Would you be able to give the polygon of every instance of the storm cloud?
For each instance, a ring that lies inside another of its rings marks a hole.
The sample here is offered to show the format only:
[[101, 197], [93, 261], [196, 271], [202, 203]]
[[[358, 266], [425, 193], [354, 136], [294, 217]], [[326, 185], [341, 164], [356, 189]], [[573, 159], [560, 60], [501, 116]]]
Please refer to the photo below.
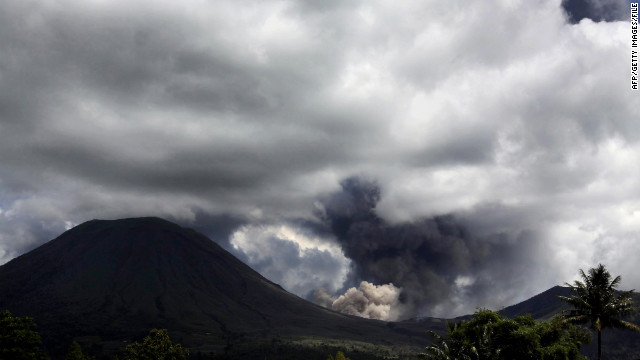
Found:
[[[401, 289], [397, 303], [392, 304], [397, 318], [406, 318], [418, 315], [442, 316], [473, 311], [469, 305], [497, 308], [508, 305], [505, 300], [518, 296], [535, 282], [544, 282], [550, 279], [550, 273], [544, 270], [549, 261], [545, 256], [551, 252], [547, 247], [547, 242], [533, 229], [503, 229], [499, 232], [483, 234], [467, 221], [450, 214], [425, 218], [418, 218], [411, 222], [390, 224], [376, 214], [376, 207], [381, 197], [381, 190], [375, 182], [356, 178], [348, 178], [341, 183], [343, 189], [325, 198], [317, 214], [339, 241], [346, 257], [352, 260], [350, 280], [356, 284], [362, 281], [378, 284], [391, 284]], [[360, 292], [353, 288], [344, 293], [342, 303], [349, 303], [346, 299], [357, 299], [359, 304], [369, 297], [354, 295], [361, 293], [366, 294], [361, 285]], [[490, 217], [489, 209], [484, 209], [482, 214], [466, 214], [466, 218], [477, 218]], [[334, 302], [332, 308], [354, 313], [353, 307], [339, 306]], [[535, 280], [531, 279], [531, 269], [537, 269]]]
[[563, 0], [562, 5], [572, 23], [576, 23], [586, 18], [595, 21], [604, 21], [629, 20], [629, 14], [630, 2], [625, 0]]
[[[403, 289], [398, 301], [417, 313], [454, 314], [479, 305], [504, 305], [572, 279], [579, 268], [603, 262], [631, 288], [640, 288], [640, 278], [627, 255], [640, 249], [640, 128], [637, 121], [640, 103], [629, 87], [629, 24], [617, 2], [590, 1], [596, 15], [575, 22], [562, 0], [469, 2], [465, 1], [226, 1], [22, 1], [0, 1], [0, 263], [4, 263], [86, 220], [158, 215], [205, 232], [244, 261], [300, 296], [312, 298], [314, 290], [323, 286], [334, 297], [366, 281], [378, 286], [391, 283]], [[526, 267], [530, 279], [524, 281], [516, 263]]]

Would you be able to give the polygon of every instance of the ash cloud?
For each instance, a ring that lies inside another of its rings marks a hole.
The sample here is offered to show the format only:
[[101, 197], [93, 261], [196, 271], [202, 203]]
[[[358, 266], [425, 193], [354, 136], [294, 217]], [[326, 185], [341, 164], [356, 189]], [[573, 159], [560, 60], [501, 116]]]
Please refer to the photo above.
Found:
[[401, 289], [396, 287], [392, 284], [380, 285], [375, 285], [366, 281], [362, 281], [358, 288], [353, 287], [347, 290], [346, 293], [338, 297], [332, 304], [332, 309], [345, 314], [354, 315], [366, 318], [392, 321], [397, 320], [399, 314], [397, 307], [399, 297]]
[[326, 288], [321, 287], [314, 290], [312, 297], [309, 298], [309, 300], [321, 306], [328, 308], [332, 308], [332, 304], [336, 299], [336, 297], [332, 295], [328, 292]]
[[[533, 269], [540, 269], [545, 261], [543, 255], [545, 242], [538, 238], [536, 232], [529, 230], [506, 230], [474, 236], [471, 219], [476, 215], [472, 213], [465, 215], [464, 219], [451, 215], [427, 217], [410, 222], [392, 224], [386, 221], [376, 213], [376, 206], [381, 199], [382, 193], [380, 187], [373, 181], [352, 177], [341, 182], [342, 190], [324, 198], [317, 215], [325, 226], [333, 233], [340, 244], [344, 253], [353, 263], [345, 288], [361, 282], [360, 289], [351, 288], [333, 303], [333, 308], [340, 311], [372, 317], [373, 312], [368, 311], [367, 293], [373, 284], [389, 284], [400, 289], [396, 303], [392, 302], [396, 318], [402, 319], [420, 316], [456, 316], [472, 311], [476, 306], [501, 307], [522, 296], [522, 293], [514, 293], [512, 289], [524, 289]], [[543, 271], [536, 274], [537, 279], [545, 279]]]

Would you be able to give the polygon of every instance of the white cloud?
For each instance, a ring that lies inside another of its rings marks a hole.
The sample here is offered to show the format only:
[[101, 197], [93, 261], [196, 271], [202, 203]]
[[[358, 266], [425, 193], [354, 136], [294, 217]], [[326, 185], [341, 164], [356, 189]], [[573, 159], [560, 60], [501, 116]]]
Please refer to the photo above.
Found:
[[330, 239], [322, 238], [290, 225], [246, 225], [236, 230], [230, 237], [230, 243], [236, 251], [246, 257], [247, 263], [271, 280], [278, 283], [286, 289], [302, 297], [308, 296], [319, 287], [323, 287], [332, 292], [336, 291], [344, 285], [351, 261], [346, 258], [338, 245]]
[[[262, 223], [277, 224], [285, 218], [311, 218], [315, 199], [336, 189], [340, 180], [356, 173], [379, 180], [383, 194], [377, 210], [387, 220], [398, 222], [449, 212], [464, 214], [483, 232], [535, 229], [547, 234], [555, 252], [549, 255], [559, 283], [598, 256], [602, 244], [617, 241], [618, 245], [602, 259], [618, 263], [619, 272], [630, 272], [626, 255], [636, 250], [636, 214], [640, 201], [637, 177], [640, 102], [628, 88], [628, 23], [583, 21], [570, 26], [557, 0], [527, 1], [424, 1], [288, 2], [284, 1], [88, 2], [9, 1], [0, 3], [0, 190], [0, 250], [4, 261], [58, 234], [69, 222], [75, 224], [94, 218], [157, 215], [192, 223], [198, 212], [236, 215]], [[327, 241], [271, 227], [244, 228], [246, 239], [234, 238], [240, 250], [264, 263], [262, 269], [300, 293], [311, 287], [312, 274], [267, 265], [260, 252], [279, 245], [299, 258], [344, 265], [346, 260]], [[344, 274], [341, 269], [331, 281], [322, 271], [318, 277], [336, 291]], [[640, 280], [628, 275], [630, 285], [636, 287]], [[488, 220], [479, 221], [479, 208]]]

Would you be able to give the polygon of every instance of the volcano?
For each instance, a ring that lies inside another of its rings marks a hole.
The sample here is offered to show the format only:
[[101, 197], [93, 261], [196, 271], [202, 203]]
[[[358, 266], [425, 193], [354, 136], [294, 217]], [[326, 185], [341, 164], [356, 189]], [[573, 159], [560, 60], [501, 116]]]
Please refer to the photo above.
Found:
[[[447, 320], [430, 318], [391, 322], [365, 319], [338, 313], [316, 305], [289, 293], [250, 268], [207, 237], [195, 231], [158, 218], [135, 218], [116, 220], [92, 220], [67, 231], [57, 238], [11, 261], [0, 267], [0, 309], [9, 309], [14, 315], [33, 317], [49, 351], [59, 345], [62, 355], [72, 340], [91, 345], [96, 354], [108, 354], [122, 349], [127, 342], [140, 339], [152, 328], [167, 328], [174, 339], [191, 349], [211, 354], [228, 354], [227, 358], [264, 359], [264, 352], [237, 355], [228, 351], [229, 347], [262, 344], [278, 347], [285, 342], [320, 344], [332, 343], [353, 348], [354, 344], [374, 345], [373, 353], [380, 355], [379, 347], [417, 352], [431, 341], [424, 330], [444, 331]], [[569, 294], [568, 288], [554, 287], [521, 303], [502, 309], [503, 316], [513, 317], [527, 313], [545, 321], [566, 307], [556, 296]], [[613, 359], [624, 359], [639, 353], [637, 334], [610, 329], [603, 340]], [[313, 358], [306, 347], [294, 357]], [[629, 318], [633, 323], [640, 323], [639, 315]], [[326, 350], [314, 358], [326, 359]], [[586, 354], [594, 351], [592, 345], [584, 349]], [[640, 296], [635, 295], [636, 303], [640, 302]]]
[[344, 315], [316, 305], [289, 293], [250, 268], [207, 237], [195, 231], [158, 218], [135, 218], [109, 221], [93, 220], [82, 224], [28, 253], [16, 258], [0, 267], [0, 309], [8, 309], [17, 315], [33, 317], [45, 341], [53, 342], [70, 338], [91, 337], [106, 341], [139, 337], [153, 328], [166, 328], [180, 334], [185, 345], [227, 343], [233, 338], [270, 339], [313, 337], [335, 339], [348, 339], [379, 344], [425, 345], [424, 325], [394, 324]]

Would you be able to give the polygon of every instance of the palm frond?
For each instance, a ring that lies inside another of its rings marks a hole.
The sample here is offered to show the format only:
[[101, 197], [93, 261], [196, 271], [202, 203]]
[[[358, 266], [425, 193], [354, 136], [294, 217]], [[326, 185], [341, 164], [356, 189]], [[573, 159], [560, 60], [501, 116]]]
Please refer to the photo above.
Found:
[[640, 332], [640, 326], [637, 325], [623, 320], [617, 319], [613, 319], [610, 323], [610, 327], [628, 330], [633, 331]]
[[565, 322], [578, 323], [590, 323], [592, 329], [598, 331], [608, 327], [614, 327], [638, 331], [640, 327], [636, 325], [623, 320], [621, 318], [632, 314], [638, 309], [634, 306], [632, 297], [634, 290], [619, 292], [615, 289], [621, 282], [620, 275], [613, 278], [604, 265], [600, 264], [598, 266], [589, 270], [587, 275], [584, 270], [578, 270], [582, 281], [576, 280], [573, 284], [565, 283], [571, 290], [572, 296], [558, 296], [561, 300], [572, 306], [573, 310], [563, 311], [560, 315]]

